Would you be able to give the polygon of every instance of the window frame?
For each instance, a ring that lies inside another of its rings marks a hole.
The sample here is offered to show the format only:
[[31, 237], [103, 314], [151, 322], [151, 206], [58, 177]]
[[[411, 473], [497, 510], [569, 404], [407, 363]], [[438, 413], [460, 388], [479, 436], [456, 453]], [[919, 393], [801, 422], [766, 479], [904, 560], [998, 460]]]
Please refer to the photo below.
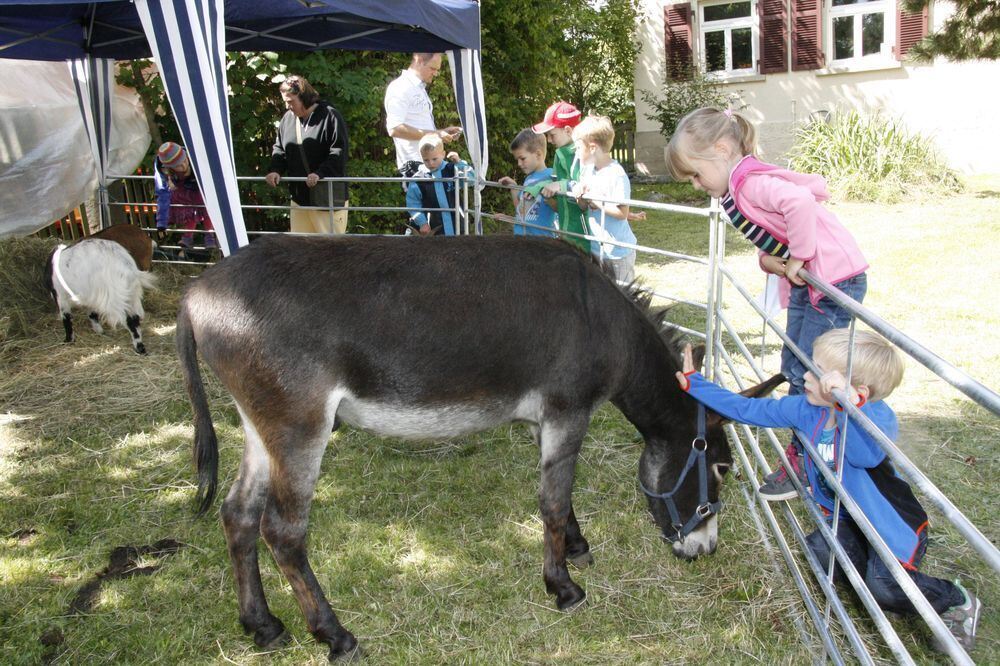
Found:
[[[697, 3], [699, 62], [701, 70], [705, 76], [722, 80], [733, 78], [759, 74], [760, 44], [760, 33], [757, 0], [710, 0]], [[751, 28], [751, 68], [732, 69], [732, 29]], [[707, 68], [707, 56], [706, 33], [722, 31], [724, 35], [725, 65], [726, 69], [709, 72]], [[704, 9], [708, 7], [732, 4], [746, 1], [750, 6], [750, 16], [731, 19], [708, 21], [704, 20]]]
[[[834, 6], [832, 0], [824, 0], [823, 33], [827, 67], [834, 68], [849, 66], [860, 66], [891, 61], [894, 59], [893, 50], [895, 44], [897, 0], [877, 0], [869, 2], [861, 2], [848, 5]], [[883, 40], [879, 51], [868, 55], [858, 55], [863, 48], [863, 15], [876, 13], [883, 13]], [[853, 55], [847, 58], [836, 59], [836, 50], [834, 20], [841, 17], [853, 17]]]

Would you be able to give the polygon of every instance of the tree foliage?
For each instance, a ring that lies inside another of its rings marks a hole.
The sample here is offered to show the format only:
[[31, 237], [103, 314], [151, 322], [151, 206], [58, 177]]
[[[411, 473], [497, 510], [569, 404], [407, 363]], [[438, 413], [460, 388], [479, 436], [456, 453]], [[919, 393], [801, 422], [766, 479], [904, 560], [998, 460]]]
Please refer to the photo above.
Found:
[[[917, 60], [929, 61], [937, 56], [944, 56], [952, 60], [961, 61], [980, 59], [1000, 60], [1000, 0], [952, 0], [955, 7], [955, 13], [946, 19], [940, 30], [926, 37], [909, 51], [909, 56]], [[933, 0], [906, 0], [904, 4], [908, 11], [917, 12], [932, 4]]]
[[710, 106], [723, 108], [739, 97], [738, 93], [734, 95], [728, 94], [718, 80], [707, 76], [696, 68], [692, 68], [689, 73], [677, 80], [666, 80], [660, 93], [646, 90], [642, 91], [642, 96], [645, 102], [650, 105], [651, 111], [646, 114], [647, 118], [659, 124], [661, 134], [668, 140], [672, 137], [681, 119], [690, 112], [702, 107]]
[[[635, 38], [636, 0], [610, 0], [596, 9], [592, 0], [509, 0], [482, 4], [482, 62], [490, 155], [490, 178], [518, 174], [507, 147], [518, 131], [540, 120], [548, 104], [564, 98], [582, 108], [611, 116], [615, 122], [629, 122], [634, 116], [632, 100], [632, 66], [637, 49]], [[275, 125], [285, 111], [277, 88], [286, 75], [299, 74], [308, 79], [324, 99], [341, 111], [350, 130], [348, 173], [352, 176], [395, 176], [395, 155], [392, 140], [386, 133], [383, 100], [385, 88], [409, 63], [409, 53], [371, 52], [332, 50], [312, 53], [228, 53], [227, 77], [231, 93], [229, 103], [237, 173], [241, 176], [264, 176], [275, 137]], [[138, 89], [146, 107], [153, 110], [163, 140], [181, 140], [161, 84], [150, 61], [137, 68], [120, 68], [119, 81]], [[440, 75], [429, 89], [438, 126], [459, 124], [446, 58]], [[386, 184], [356, 184], [351, 187], [352, 206], [402, 206], [399, 187]], [[399, 213], [355, 214], [349, 217], [352, 231], [400, 231], [405, 220]], [[272, 189], [258, 181], [240, 188], [244, 205], [280, 205], [288, 203], [284, 188]], [[285, 212], [247, 209], [245, 215], [249, 229], [283, 228]], [[135, 75], [140, 70], [148, 74], [144, 79]]]
[[601, 6], [586, 0], [578, 0], [576, 9], [569, 14], [568, 40], [574, 47], [566, 82], [566, 97], [583, 104], [584, 108], [610, 116], [615, 123], [634, 123], [633, 69], [640, 47], [635, 32], [638, 8], [636, 0], [609, 0]]

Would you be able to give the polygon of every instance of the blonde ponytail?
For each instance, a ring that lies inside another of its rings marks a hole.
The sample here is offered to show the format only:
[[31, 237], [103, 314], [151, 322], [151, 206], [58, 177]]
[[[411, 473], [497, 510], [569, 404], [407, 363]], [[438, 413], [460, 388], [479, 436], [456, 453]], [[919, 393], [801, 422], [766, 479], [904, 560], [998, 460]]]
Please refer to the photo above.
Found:
[[703, 159], [714, 159], [712, 147], [721, 140], [727, 140], [743, 155], [756, 154], [756, 129], [744, 116], [728, 109], [722, 110], [711, 107], [704, 107], [689, 113], [681, 119], [667, 146], [667, 166], [672, 176], [677, 180], [682, 181], [690, 179], [695, 172], [690, 163], [690, 158]]

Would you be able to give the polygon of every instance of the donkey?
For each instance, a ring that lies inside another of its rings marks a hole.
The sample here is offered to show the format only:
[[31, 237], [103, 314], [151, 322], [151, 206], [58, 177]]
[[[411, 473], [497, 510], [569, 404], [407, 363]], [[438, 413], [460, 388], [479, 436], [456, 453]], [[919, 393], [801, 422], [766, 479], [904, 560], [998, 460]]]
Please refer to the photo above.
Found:
[[322, 457], [331, 433], [342, 422], [386, 436], [406, 438], [452, 437], [515, 421], [527, 423], [541, 450], [540, 510], [544, 525], [544, 583], [561, 610], [583, 602], [585, 591], [570, 578], [566, 561], [583, 566], [593, 561], [570, 501], [576, 460], [593, 411], [610, 399], [646, 440], [638, 472], [654, 519], [677, 556], [689, 559], [716, 550], [719, 487], [733, 460], [717, 417], [699, 432], [697, 404], [676, 385], [681, 352], [635, 290], [623, 292], [592, 258], [559, 240], [511, 237], [416, 239], [397, 237], [269, 237], [253, 243], [205, 272], [183, 295], [177, 318], [176, 345], [194, 412], [199, 514], [210, 508], [216, 491], [218, 459], [217, 442], [197, 361], [198, 352], [233, 396], [244, 427], [246, 443], [239, 473], [222, 506], [221, 516], [235, 575], [241, 624], [260, 647], [273, 645], [284, 639], [284, 624], [269, 612], [258, 569], [257, 540], [261, 535], [292, 587], [314, 638], [330, 647], [329, 659], [357, 653], [357, 640], [337, 620], [308, 563], [305, 546], [308, 516]]

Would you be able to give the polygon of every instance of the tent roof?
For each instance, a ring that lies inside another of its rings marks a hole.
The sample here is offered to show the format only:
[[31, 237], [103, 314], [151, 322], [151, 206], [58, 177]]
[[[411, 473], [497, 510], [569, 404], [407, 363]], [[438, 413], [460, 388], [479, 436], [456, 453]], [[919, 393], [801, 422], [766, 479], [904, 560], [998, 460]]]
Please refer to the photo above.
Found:
[[[226, 49], [232, 51], [313, 51], [334, 48], [411, 52], [435, 52], [459, 48], [480, 49], [479, 4], [473, 0], [225, 0]], [[95, 57], [122, 59], [148, 57], [151, 53], [135, 5], [128, 0], [0, 0], [0, 57], [37, 60], [64, 60], [76, 58], [88, 53]]]

